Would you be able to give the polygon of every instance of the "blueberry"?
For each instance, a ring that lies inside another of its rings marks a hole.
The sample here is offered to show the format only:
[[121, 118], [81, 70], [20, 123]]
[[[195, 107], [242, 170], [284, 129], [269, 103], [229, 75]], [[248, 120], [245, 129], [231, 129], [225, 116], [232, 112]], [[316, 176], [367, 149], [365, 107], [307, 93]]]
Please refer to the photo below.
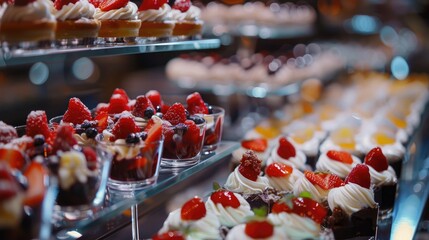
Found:
[[128, 135], [126, 139], [126, 143], [131, 144], [138, 143], [140, 141], [140, 137], [136, 134], [134, 133], [132, 133]]
[[43, 135], [39, 134], [38, 134], [34, 136], [34, 145], [35, 147], [42, 146], [44, 145], [45, 141], [45, 137]]
[[195, 124], [201, 124], [205, 122], [204, 118], [197, 115], [193, 115], [188, 118], [193, 121], [194, 121]]
[[213, 114], [213, 106], [209, 105], [208, 108], [208, 112], [209, 114]]
[[160, 118], [161, 118], [162, 120], [163, 116], [162, 112], [157, 112], [155, 115]]
[[81, 124], [81, 128], [86, 129], [87, 129], [91, 127], [91, 123], [87, 120], [86, 120]]
[[137, 135], [141, 138], [140, 139], [144, 141], [145, 139], [146, 141], [147, 136], [147, 132], [141, 132]]
[[150, 119], [154, 114], [154, 110], [152, 108], [148, 107], [144, 112], [144, 114], [145, 118]]
[[161, 106], [157, 105], [159, 106], [156, 106], [156, 112], [161, 112], [162, 108], [161, 110]]
[[85, 129], [84, 129], [80, 127], [82, 126], [78, 125], [77, 126], [75, 129], [76, 134], [80, 134], [79, 135], [85, 132]]
[[92, 127], [88, 128], [85, 131], [86, 136], [89, 138], [94, 138], [96, 137], [98, 133], [97, 129], [96, 129]]

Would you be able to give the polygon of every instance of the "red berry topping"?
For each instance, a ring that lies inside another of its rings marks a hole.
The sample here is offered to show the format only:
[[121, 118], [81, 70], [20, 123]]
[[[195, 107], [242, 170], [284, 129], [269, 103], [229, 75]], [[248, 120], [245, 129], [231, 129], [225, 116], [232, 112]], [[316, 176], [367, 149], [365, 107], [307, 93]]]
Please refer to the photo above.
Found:
[[99, 6], [103, 0], [89, 0], [90, 3], [94, 5], [95, 8], [99, 8]]
[[129, 0], [104, 0], [99, 6], [100, 10], [104, 11], [108, 11], [121, 8], [126, 6], [128, 4]]
[[11, 148], [7, 148], [4, 146], [3, 145], [0, 149], [0, 162], [4, 162], [8, 163], [11, 168], [17, 169], [21, 169], [23, 168], [25, 164], [25, 160], [24, 156], [21, 151]]
[[100, 133], [107, 128], [108, 124], [108, 120], [109, 116], [107, 111], [100, 111], [102, 112], [98, 112], [95, 118], [93, 119], [97, 121], [97, 129], [99, 133]]
[[280, 212], [285, 212], [290, 213], [294, 211], [285, 203], [281, 202], [275, 202], [273, 205], [271, 212], [277, 214], [282, 213]]
[[112, 132], [116, 139], [126, 139], [129, 134], [138, 132], [140, 130], [138, 126], [136, 124], [132, 116], [128, 115], [122, 115], [114, 125], [112, 131]]
[[279, 140], [279, 144], [277, 152], [279, 156], [285, 159], [288, 159], [296, 156], [296, 152], [295, 148], [285, 137], [281, 137]]
[[159, 92], [155, 90], [149, 90], [145, 95], [152, 103], [154, 107], [161, 106], [163, 105], [163, 102], [161, 96]]
[[[134, 106], [134, 108], [132, 112], [133, 115], [138, 117], [145, 118], [145, 111], [148, 109], [152, 109], [152, 113], [156, 113], [156, 111], [154, 107], [150, 101], [149, 100], [149, 99], [142, 95], [136, 98], [136, 102]], [[149, 117], [147, 116], [146, 116], [147, 119]]]
[[152, 238], [152, 240], [185, 240], [184, 236], [180, 232], [176, 231], [169, 231], [161, 234], [155, 235]]
[[48, 124], [47, 117], [45, 111], [33, 111], [27, 116], [26, 125], [26, 135], [32, 137], [33, 137], [38, 134], [41, 134], [47, 139], [51, 136]]
[[108, 112], [109, 108], [109, 104], [107, 103], [99, 103], [96, 107], [96, 111], [95, 115], [97, 115], [101, 112]]
[[268, 141], [265, 139], [261, 138], [259, 139], [254, 139], [244, 140], [241, 142], [241, 146], [244, 148], [252, 150], [258, 152], [263, 152], [267, 149], [268, 145]]
[[97, 168], [97, 155], [94, 149], [90, 147], [83, 147], [82, 152], [84, 153], [87, 163], [88, 169], [92, 171], [96, 170]]
[[186, 97], [188, 98], [186, 99], [187, 105], [187, 109], [191, 115], [198, 114], [209, 114], [209, 113], [208, 109], [203, 100], [201, 96], [198, 92], [195, 92]]
[[305, 198], [299, 197], [297, 198], [293, 198], [292, 201], [293, 206], [292, 208], [292, 212], [297, 214], [301, 216], [309, 217], [310, 218], [314, 221], [320, 224], [325, 218], [327, 214], [327, 209], [324, 207], [319, 203], [310, 198]]
[[252, 238], [256, 239], [260, 239], [267, 238], [273, 235], [274, 230], [274, 226], [270, 223], [267, 221], [252, 221], [247, 223], [246, 222], [245, 231], [246, 235]]
[[167, 0], [143, 0], [139, 8], [139, 11], [142, 11], [150, 9], [158, 9], [162, 7], [165, 3], [169, 3], [168, 2]]
[[176, 9], [180, 11], [183, 12], [189, 11], [187, 10], [189, 9], [191, 5], [191, 1], [189, 0], [176, 0], [174, 3], [173, 7], [171, 8]]
[[4, 143], [4, 144], [8, 143], [14, 139], [18, 137], [18, 135], [16, 129], [12, 126], [8, 125], [2, 121], [0, 121], [0, 143]]
[[181, 216], [182, 220], [198, 220], [206, 216], [206, 208], [204, 203], [201, 198], [198, 197], [194, 197], [186, 202], [182, 207], [181, 210]]
[[12, 174], [10, 169], [7, 164], [4, 164], [0, 162], [0, 198], [1, 200], [5, 200], [15, 196], [18, 193], [19, 187], [13, 175]]
[[118, 94], [113, 94], [110, 99], [109, 103], [108, 112], [110, 114], [122, 113], [124, 111], [128, 111], [129, 109], [128, 103], [128, 99], [123, 96], [124, 95]]
[[204, 135], [200, 134], [200, 128], [196, 125], [194, 121], [190, 120], [186, 120], [185, 123], [186, 127], [187, 125], [187, 130], [185, 134], [183, 142], [187, 143], [190, 145], [197, 145], [201, 146], [201, 144], [203, 136]]
[[89, 109], [83, 104], [79, 98], [74, 97], [69, 100], [68, 108], [65, 113], [63, 117], [63, 121], [68, 123], [79, 124], [83, 123], [86, 120], [91, 121], [92, 119], [91, 113]]
[[74, 132], [74, 128], [72, 126], [64, 124], [65, 125], [60, 125], [57, 130], [57, 133], [55, 139], [53, 143], [53, 148], [54, 152], [58, 151], [59, 150], [65, 151], [69, 151], [73, 146], [77, 144], [77, 140], [73, 137]]
[[183, 123], [187, 120], [186, 113], [184, 106], [180, 103], [174, 103], [168, 110], [165, 114], [164, 113], [163, 119], [169, 121], [172, 125], [176, 125], [180, 123]]
[[379, 147], [375, 147], [369, 151], [364, 160], [364, 163], [370, 166], [376, 170], [376, 171], [380, 172], [384, 171], [388, 169], [388, 163], [387, 159], [383, 153], [381, 148]]
[[245, 151], [247, 152], [243, 154], [239, 167], [238, 171], [245, 177], [250, 180], [255, 181], [256, 181], [261, 171], [261, 164], [262, 162], [253, 151]]
[[120, 88], [117, 88], [113, 91], [112, 95], [117, 94], [119, 94], [124, 98], [128, 100], [129, 100], [129, 98], [125, 90]]
[[54, 2], [54, 6], [56, 8], [54, 9], [61, 10], [63, 6], [68, 5], [70, 3], [74, 4], [75, 3], [79, 0], [55, 0]]
[[341, 162], [347, 164], [352, 164], [353, 162], [352, 155], [349, 153], [345, 151], [328, 150], [327, 155], [330, 159]]
[[213, 202], [216, 203], [220, 203], [223, 207], [227, 207], [238, 208], [240, 205], [240, 203], [236, 196], [235, 197], [234, 193], [226, 190], [219, 190], [215, 192], [210, 196], [210, 197]]
[[364, 164], [357, 164], [352, 170], [349, 174], [345, 180], [345, 182], [346, 184], [350, 182], [353, 183], [360, 185], [362, 187], [370, 189], [370, 175], [368, 166]]
[[327, 173], [317, 172], [305, 171], [304, 174], [307, 179], [312, 183], [317, 185], [323, 189], [326, 190], [342, 186], [345, 183], [336, 175]]
[[293, 172], [293, 168], [291, 166], [284, 164], [276, 162], [275, 162], [271, 164], [267, 166], [267, 167], [265, 170], [266, 175], [270, 176], [271, 177], [284, 177], [289, 175]]
[[45, 180], [48, 175], [48, 173], [41, 163], [32, 161], [23, 174], [27, 178], [28, 186], [24, 200], [24, 204], [33, 207], [35, 207], [41, 204], [43, 200], [46, 188], [45, 184]]

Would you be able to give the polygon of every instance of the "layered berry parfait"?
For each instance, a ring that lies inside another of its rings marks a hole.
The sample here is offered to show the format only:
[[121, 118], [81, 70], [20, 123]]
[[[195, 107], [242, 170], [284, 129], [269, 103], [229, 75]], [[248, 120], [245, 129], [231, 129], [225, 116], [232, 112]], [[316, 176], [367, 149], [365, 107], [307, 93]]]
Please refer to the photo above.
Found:
[[148, 124], [143, 131], [136, 123], [130, 112], [125, 111], [119, 115], [119, 117], [111, 129], [104, 130], [102, 134], [98, 135], [97, 139], [100, 144], [106, 146], [113, 157], [108, 186], [111, 189], [125, 191], [131, 191], [141, 189], [149, 186], [155, 183], [158, 177], [161, 156], [163, 144], [162, 127], [161, 121], [156, 122], [152, 121], [150, 125]]

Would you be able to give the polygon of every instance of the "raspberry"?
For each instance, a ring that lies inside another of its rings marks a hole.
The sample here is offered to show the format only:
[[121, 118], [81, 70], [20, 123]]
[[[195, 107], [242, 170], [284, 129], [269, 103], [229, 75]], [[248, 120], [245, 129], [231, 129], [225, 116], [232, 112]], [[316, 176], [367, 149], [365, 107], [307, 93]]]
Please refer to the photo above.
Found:
[[115, 124], [113, 127], [112, 132], [115, 136], [116, 139], [126, 139], [129, 134], [138, 132], [140, 130], [138, 126], [136, 124], [132, 116], [128, 115], [124, 115], [119, 118], [119, 119]]
[[149, 99], [144, 96], [139, 96], [136, 98], [136, 102], [133, 109], [132, 113], [134, 116], [144, 118], [145, 116], [145, 112], [148, 108], [152, 109], [153, 113], [156, 113], [155, 109], [151, 102], [150, 103]]
[[83, 104], [79, 98], [71, 98], [69, 101], [68, 108], [65, 113], [63, 117], [63, 121], [69, 123], [73, 123], [74, 125], [83, 123], [86, 120], [91, 121], [92, 119], [91, 113], [89, 109]]
[[165, 114], [164, 113], [163, 119], [169, 121], [172, 125], [176, 125], [180, 123], [184, 123], [186, 120], [186, 114], [184, 106], [180, 103], [176, 103], [172, 105]]
[[45, 111], [38, 110], [40, 111], [31, 111], [29, 115], [27, 116], [26, 125], [26, 135], [32, 137], [33, 137], [38, 134], [41, 134], [47, 139], [51, 136], [48, 124], [47, 117]]
[[65, 151], [69, 151], [73, 146], [77, 144], [77, 140], [73, 137], [74, 132], [74, 128], [72, 126], [64, 124], [59, 126], [56, 135], [55, 139], [53, 143], [53, 148], [54, 152], [58, 151], [59, 150]]
[[241, 174], [248, 179], [254, 181], [256, 181], [261, 171], [261, 164], [262, 162], [253, 151], [249, 150], [244, 153], [242, 157], [241, 162], [238, 169]]

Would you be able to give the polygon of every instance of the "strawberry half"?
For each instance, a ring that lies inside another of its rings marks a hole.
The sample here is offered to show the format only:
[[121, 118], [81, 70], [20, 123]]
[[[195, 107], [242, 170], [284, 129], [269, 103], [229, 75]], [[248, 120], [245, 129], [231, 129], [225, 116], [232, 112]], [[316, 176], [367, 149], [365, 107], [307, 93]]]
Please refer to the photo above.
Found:
[[235, 197], [234, 193], [226, 190], [219, 190], [211, 194], [210, 198], [215, 204], [218, 203], [222, 205], [223, 207], [227, 207], [238, 208], [240, 205], [240, 203], [236, 196]]
[[326, 173], [317, 172], [305, 171], [304, 174], [307, 179], [312, 183], [317, 185], [323, 189], [326, 190], [342, 186], [344, 183], [337, 175]]
[[91, 121], [92, 119], [91, 113], [89, 109], [83, 104], [79, 98], [73, 98], [69, 99], [68, 108], [63, 117], [63, 121], [68, 123], [79, 124], [83, 123], [86, 120]]
[[152, 9], [158, 9], [162, 7], [165, 3], [169, 3], [168, 2], [167, 0], [143, 0], [138, 10], [138, 11], [142, 11]]
[[341, 162], [347, 164], [352, 164], [353, 162], [352, 155], [349, 153], [345, 151], [328, 150], [327, 155], [330, 159]]
[[164, 233], [155, 235], [152, 238], [152, 240], [185, 240], [183, 234], [178, 231], [169, 231]]
[[314, 200], [310, 198], [305, 198], [299, 197], [297, 198], [293, 198], [292, 201], [292, 212], [297, 214], [301, 216], [309, 217], [310, 218], [314, 221], [320, 224], [325, 218], [328, 212], [326, 208], [321, 204]]
[[253, 139], [245, 140], [241, 141], [241, 146], [244, 148], [252, 150], [258, 152], [263, 152], [267, 149], [268, 145], [268, 143], [267, 139], [261, 138], [257, 139]]
[[182, 207], [181, 210], [181, 216], [182, 220], [198, 220], [206, 216], [206, 208], [204, 203], [201, 198], [198, 197], [194, 197], [186, 202]]
[[128, 115], [122, 115], [114, 125], [112, 131], [112, 132], [116, 139], [125, 139], [127, 138], [129, 134], [138, 132], [141, 130], [140, 129], [136, 124], [132, 116]]
[[47, 171], [42, 164], [34, 161], [33, 160], [23, 174], [27, 178], [28, 186], [24, 200], [24, 204], [33, 207], [40, 205], [43, 200], [46, 188], [45, 183], [45, 179], [48, 175]]
[[89, 0], [89, 2], [93, 5], [94, 5], [95, 8], [99, 8], [99, 6], [103, 0]]
[[294, 211], [291, 210], [293, 209], [289, 207], [286, 203], [282, 202], [275, 202], [273, 205], [271, 212], [277, 214], [281, 213], [282, 212], [290, 213]]
[[150, 109], [154, 112], [152, 113], [156, 113], [156, 111], [149, 99], [142, 95], [136, 98], [136, 100], [132, 114], [137, 117], [145, 118], [145, 111], [148, 109]]
[[272, 236], [274, 232], [274, 226], [270, 223], [268, 221], [264, 220], [265, 221], [251, 221], [245, 224], [245, 231], [246, 235], [254, 239], [262, 239], [267, 238]]
[[370, 187], [371, 180], [368, 166], [364, 164], [357, 164], [352, 170], [349, 174], [345, 180], [345, 182], [346, 184], [350, 182], [353, 183], [360, 185], [362, 187], [369, 189]]
[[107, 128], [108, 124], [108, 120], [109, 116], [107, 111], [100, 111], [102, 112], [98, 112], [95, 118], [93, 119], [97, 121], [97, 129], [99, 133], [100, 133]]
[[163, 100], [162, 102], [161, 94], [158, 91], [154, 90], [149, 90], [145, 95], [151, 102], [154, 107], [160, 106], [160, 108], [163, 104]]
[[128, 111], [129, 109], [128, 103], [128, 99], [122, 95], [120, 94], [113, 94], [110, 99], [109, 103], [108, 112], [110, 114], [114, 114], [121, 113], [124, 111]]
[[79, 0], [55, 0], [54, 2], [54, 6], [56, 8], [54, 9], [61, 10], [63, 6], [68, 5], [70, 3], [74, 4], [75, 3]]
[[279, 144], [277, 152], [279, 156], [285, 159], [288, 159], [296, 156], [296, 152], [295, 148], [285, 137], [281, 137], [279, 140]]
[[184, 12], [188, 11], [191, 5], [191, 1], [189, 0], [176, 0], [174, 3], [174, 4], [172, 8], [175, 9], [180, 10], [178, 11]]
[[201, 96], [198, 92], [195, 92], [187, 96], [186, 100], [187, 104], [187, 109], [191, 115], [198, 114], [209, 114], [209, 113], [208, 109], [203, 100]]
[[14, 169], [21, 169], [24, 167], [25, 163], [25, 158], [21, 151], [11, 148], [7, 148], [4, 146], [0, 148], [0, 161], [3, 161], [9, 164], [10, 167]]
[[176, 125], [180, 123], [184, 123], [187, 120], [186, 113], [184, 106], [180, 103], [174, 103], [163, 116], [163, 120], [165, 120], [169, 121], [172, 125]]
[[104, 0], [99, 6], [100, 10], [104, 11], [104, 12], [112, 10], [117, 9], [124, 7], [128, 4], [129, 0]]
[[246, 151], [243, 155], [239, 166], [238, 171], [245, 177], [250, 180], [255, 181], [256, 181], [261, 172], [261, 164], [262, 162], [253, 151]]
[[293, 168], [291, 166], [284, 164], [276, 162], [274, 162], [267, 166], [265, 170], [266, 175], [272, 177], [284, 177], [289, 175], [293, 172]]
[[376, 147], [372, 149], [371, 149], [365, 157], [364, 162], [366, 164], [370, 166], [376, 170], [376, 171], [381, 172], [387, 170], [389, 165], [387, 159], [383, 153], [381, 148], [380, 147]]
[[45, 111], [39, 111], [31, 111], [29, 115], [27, 116], [26, 125], [26, 135], [32, 137], [33, 137], [38, 134], [42, 134], [45, 138], [45, 139], [49, 139], [51, 134], [49, 128], [47, 118]]
[[18, 135], [16, 130], [14, 127], [7, 124], [2, 121], [0, 121], [0, 143], [6, 144], [7, 143], [8, 143], [19, 136]]

